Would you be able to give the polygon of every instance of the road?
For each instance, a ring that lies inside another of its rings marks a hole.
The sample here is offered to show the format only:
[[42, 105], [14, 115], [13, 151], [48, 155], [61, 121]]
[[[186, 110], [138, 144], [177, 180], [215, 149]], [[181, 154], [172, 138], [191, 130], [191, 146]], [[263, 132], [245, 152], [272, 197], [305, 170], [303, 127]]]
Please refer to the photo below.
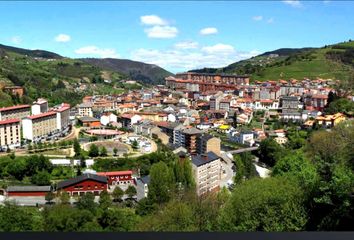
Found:
[[257, 150], [259, 147], [257, 146], [255, 147], [243, 148], [235, 150], [228, 151], [227, 153], [236, 154], [245, 152]]

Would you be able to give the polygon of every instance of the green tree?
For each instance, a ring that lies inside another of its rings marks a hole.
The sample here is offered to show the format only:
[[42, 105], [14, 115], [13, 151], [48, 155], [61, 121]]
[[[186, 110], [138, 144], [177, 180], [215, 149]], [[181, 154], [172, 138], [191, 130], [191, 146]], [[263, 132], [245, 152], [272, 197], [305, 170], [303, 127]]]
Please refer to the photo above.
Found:
[[234, 155], [234, 161], [236, 169], [235, 182], [236, 183], [240, 183], [243, 179], [248, 179], [259, 176], [255, 167], [253, 163], [254, 156], [250, 153], [249, 152], [245, 152], [240, 154]]
[[26, 164], [25, 160], [21, 158], [22, 159], [16, 159], [8, 164], [6, 168], [7, 173], [14, 177], [15, 178], [21, 182], [27, 173], [26, 168]]
[[80, 197], [78, 202], [77, 205], [78, 208], [83, 210], [86, 209], [90, 210], [93, 213], [97, 212], [96, 211], [97, 205], [94, 200], [95, 198], [95, 197], [92, 193], [88, 192], [85, 195], [81, 196]]
[[81, 147], [79, 141], [78, 142], [77, 138], [75, 138], [73, 144], [74, 151], [75, 153], [75, 157], [77, 157], [81, 155]]
[[107, 191], [102, 191], [99, 196], [100, 196], [99, 202], [99, 206], [101, 209], [105, 209], [109, 208], [112, 204], [112, 201], [110, 195]]
[[55, 198], [55, 194], [53, 192], [49, 192], [45, 195], [45, 199], [50, 205], [52, 202]]
[[283, 177], [282, 178], [272, 177], [274, 178], [261, 179], [257, 178], [247, 181], [235, 188], [230, 199], [222, 209], [219, 219], [219, 228], [223, 231], [299, 231], [304, 230], [307, 219], [306, 210], [303, 205], [304, 201], [303, 193], [300, 187], [294, 182]]
[[26, 159], [26, 175], [28, 176], [32, 176], [36, 174], [37, 172], [42, 171], [46, 171], [50, 173], [53, 169], [53, 166], [49, 159], [45, 157], [42, 155], [32, 155]]
[[115, 189], [114, 189], [112, 194], [114, 202], [115, 201], [121, 201], [124, 194], [124, 191], [118, 186], [116, 186]]
[[113, 155], [116, 156], [117, 156], [118, 150], [116, 147], [113, 149]]
[[100, 156], [107, 156], [107, 150], [103, 145], [100, 150]]
[[139, 221], [139, 217], [134, 213], [134, 210], [130, 209], [122, 208], [124, 209], [113, 207], [115, 208], [110, 208], [103, 212], [102, 216], [98, 219], [99, 223], [105, 231], [118, 232], [123, 232], [132, 231], [136, 228], [135, 227]]
[[70, 196], [68, 192], [62, 191], [57, 193], [59, 194], [58, 195], [60, 203], [64, 205], [69, 204], [70, 204]]
[[136, 188], [134, 186], [130, 185], [129, 185], [125, 192], [126, 195], [128, 195], [128, 198], [132, 199], [135, 195], [136, 197], [137, 192]]
[[18, 206], [8, 203], [5, 202], [5, 205], [1, 206], [0, 207], [0, 231], [3, 232], [12, 232], [31, 231], [32, 229], [32, 218], [30, 214], [26, 213], [26, 209], [23, 207]]
[[138, 144], [137, 140], [134, 140], [131, 145], [133, 149], [138, 149], [139, 148], [139, 144]]
[[148, 196], [152, 201], [160, 204], [166, 202], [170, 199], [173, 183], [173, 177], [170, 170], [167, 165], [163, 162], [160, 162], [153, 164], [150, 171], [150, 179]]
[[99, 156], [99, 149], [95, 144], [91, 144], [89, 150], [89, 156], [91, 157], [95, 157]]
[[41, 171], [36, 174], [32, 176], [31, 181], [31, 183], [37, 185], [41, 186], [50, 185], [51, 181], [51, 176], [48, 172], [44, 171]]
[[259, 150], [259, 160], [264, 163], [265, 163], [271, 167], [273, 167], [275, 164], [278, 158], [282, 155], [282, 151], [283, 149], [275, 140], [271, 138], [267, 138], [260, 143]]

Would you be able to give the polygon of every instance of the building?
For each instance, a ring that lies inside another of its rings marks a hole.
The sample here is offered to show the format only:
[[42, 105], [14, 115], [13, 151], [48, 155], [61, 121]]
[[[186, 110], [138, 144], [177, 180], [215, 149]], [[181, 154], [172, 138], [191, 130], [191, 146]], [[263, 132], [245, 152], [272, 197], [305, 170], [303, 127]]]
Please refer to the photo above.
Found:
[[57, 129], [59, 130], [63, 130], [70, 126], [70, 105], [66, 104], [63, 105], [63, 106], [55, 110], [57, 117]]
[[35, 115], [47, 112], [48, 110], [48, 101], [46, 99], [40, 98], [38, 99], [36, 100], [38, 101], [33, 102], [33, 104], [31, 108], [32, 114], [33, 115]]
[[33, 141], [37, 141], [43, 138], [50, 136], [54, 133], [58, 131], [57, 128], [57, 113], [53, 111], [49, 112], [48, 112], [36, 115], [32, 115], [22, 119], [22, 123], [23, 137], [25, 139]]
[[88, 116], [84, 116], [78, 119], [78, 120], [81, 125], [82, 123], [82, 126], [91, 128], [100, 127], [101, 125], [100, 120], [93, 117]]
[[108, 182], [107, 177], [94, 174], [87, 173], [68, 180], [62, 181], [57, 184], [57, 191], [63, 191], [69, 193], [70, 196], [80, 196], [84, 195], [88, 192], [90, 192], [97, 196], [103, 191], [107, 191], [108, 187]]
[[208, 134], [202, 134], [204, 135], [200, 135], [197, 139], [197, 153], [199, 154], [203, 154], [211, 151], [217, 154], [218, 155], [220, 155], [221, 144], [221, 140], [220, 139]]
[[16, 105], [18, 106], [14, 106], [8, 107], [0, 108], [0, 120], [17, 119], [21, 119], [29, 115], [30, 115], [31, 106], [29, 105]]
[[8, 120], [0, 121], [0, 149], [5, 149], [10, 148], [10, 149], [21, 146], [21, 121], [18, 119], [10, 119]]
[[339, 123], [346, 120], [346, 118], [344, 114], [340, 113], [335, 113], [337, 114], [329, 115], [319, 116], [315, 118], [315, 122], [320, 126], [325, 127], [333, 127], [337, 125]]
[[236, 142], [240, 144], [251, 146], [253, 146], [255, 142], [254, 137], [254, 133], [251, 131], [243, 131], [239, 132], [232, 132], [230, 133], [231, 137], [230, 138], [231, 140]]
[[108, 185], [121, 185], [134, 184], [134, 180], [132, 176], [133, 171], [127, 170], [129, 171], [123, 171], [105, 172], [97, 172], [97, 175], [106, 177], [108, 181]]
[[135, 114], [122, 114], [120, 118], [121, 123], [122, 121], [122, 126], [128, 128], [133, 127], [131, 126], [141, 121], [142, 119], [143, 118], [139, 115]]
[[7, 92], [14, 96], [17, 95], [21, 98], [23, 96], [24, 92], [24, 88], [19, 86], [8, 86], [3, 88], [4, 92]]
[[150, 176], [143, 176], [145, 177], [138, 178], [137, 181], [137, 200], [140, 201], [142, 199], [147, 197], [148, 195], [148, 185], [150, 182]]
[[10, 197], [15, 197], [13, 196], [19, 197], [17, 196], [26, 197], [34, 197], [43, 196], [43, 197], [48, 193], [52, 191], [52, 190], [51, 186], [9, 186], [7, 189], [7, 196]]
[[302, 106], [298, 106], [300, 105], [299, 99], [298, 101], [298, 97], [292, 96], [283, 96], [281, 99], [281, 108], [284, 109], [298, 109]]
[[302, 121], [302, 113], [297, 110], [289, 109], [282, 109], [282, 113], [280, 115], [280, 119], [283, 121], [294, 121], [292, 122]]
[[105, 113], [101, 116], [100, 120], [101, 124], [105, 126], [109, 124], [109, 123], [116, 122], [117, 122], [117, 115], [116, 115], [113, 113]]
[[211, 192], [215, 192], [220, 189], [221, 171], [221, 161], [219, 156], [212, 152], [207, 152], [209, 153], [198, 155], [191, 155], [192, 161], [192, 166], [194, 178], [196, 182], [196, 191], [199, 196]]
[[186, 148], [189, 153], [193, 153], [197, 152], [197, 140], [198, 136], [202, 133], [201, 131], [193, 127], [192, 128], [188, 128], [183, 130], [184, 140], [184, 147]]
[[93, 117], [93, 109], [92, 111], [93, 104], [90, 102], [86, 102], [81, 104], [76, 108], [78, 108], [78, 112], [79, 116], [84, 116]]

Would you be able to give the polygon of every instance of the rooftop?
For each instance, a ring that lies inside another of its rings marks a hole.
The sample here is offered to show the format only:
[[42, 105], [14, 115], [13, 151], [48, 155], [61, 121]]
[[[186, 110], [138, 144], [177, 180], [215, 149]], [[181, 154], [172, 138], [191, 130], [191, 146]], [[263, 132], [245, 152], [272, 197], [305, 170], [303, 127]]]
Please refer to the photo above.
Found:
[[21, 121], [18, 119], [10, 119], [6, 120], [0, 121], [0, 125], [10, 124], [14, 123], [18, 123]]
[[28, 116], [27, 118], [32, 120], [42, 118], [44, 117], [56, 115], [56, 112], [52, 111], [50, 112], [48, 112], [40, 114]]
[[200, 155], [192, 155], [192, 163], [198, 167], [204, 164], [209, 163], [216, 160], [220, 158], [221, 157], [217, 156], [214, 152], [208, 152], [208, 153]]
[[8, 186], [7, 191], [8, 192], [50, 192], [51, 190], [51, 186]]
[[103, 183], [107, 184], [107, 178], [103, 176], [101, 176], [94, 174], [87, 173], [68, 180], [62, 181], [57, 184], [57, 188], [60, 189], [73, 185], [86, 180], [92, 180]]
[[30, 108], [30, 105], [17, 105], [15, 106], [0, 108], [0, 112], [4, 111], [8, 111], [13, 110], [25, 108]]

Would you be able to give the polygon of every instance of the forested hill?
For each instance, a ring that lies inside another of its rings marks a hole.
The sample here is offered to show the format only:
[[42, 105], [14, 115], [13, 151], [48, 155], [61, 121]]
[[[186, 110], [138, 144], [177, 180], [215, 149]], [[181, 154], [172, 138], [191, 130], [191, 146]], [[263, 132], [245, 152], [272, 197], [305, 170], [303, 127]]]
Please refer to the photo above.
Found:
[[158, 66], [153, 64], [148, 64], [141, 62], [134, 61], [125, 59], [120, 59], [106, 58], [102, 59], [94, 58], [87, 58], [83, 59], [79, 59], [85, 62], [104, 69], [112, 71], [116, 71], [121, 72], [127, 75], [131, 78], [140, 82], [153, 85], [160, 84], [164, 84], [165, 77], [173, 75], [173, 74]]
[[332, 45], [325, 46], [320, 48], [306, 48], [292, 49], [286, 48], [264, 53], [246, 60], [241, 61], [234, 63], [222, 68], [207, 68], [191, 71], [195, 72], [218, 73], [247, 74], [251, 75], [251, 80], [272, 80], [285, 79], [287, 80], [292, 78], [299, 79], [307, 78], [314, 79], [318, 78], [327, 79], [337, 79], [339, 80], [348, 78], [354, 69], [354, 42], [350, 40], [350, 41]]

